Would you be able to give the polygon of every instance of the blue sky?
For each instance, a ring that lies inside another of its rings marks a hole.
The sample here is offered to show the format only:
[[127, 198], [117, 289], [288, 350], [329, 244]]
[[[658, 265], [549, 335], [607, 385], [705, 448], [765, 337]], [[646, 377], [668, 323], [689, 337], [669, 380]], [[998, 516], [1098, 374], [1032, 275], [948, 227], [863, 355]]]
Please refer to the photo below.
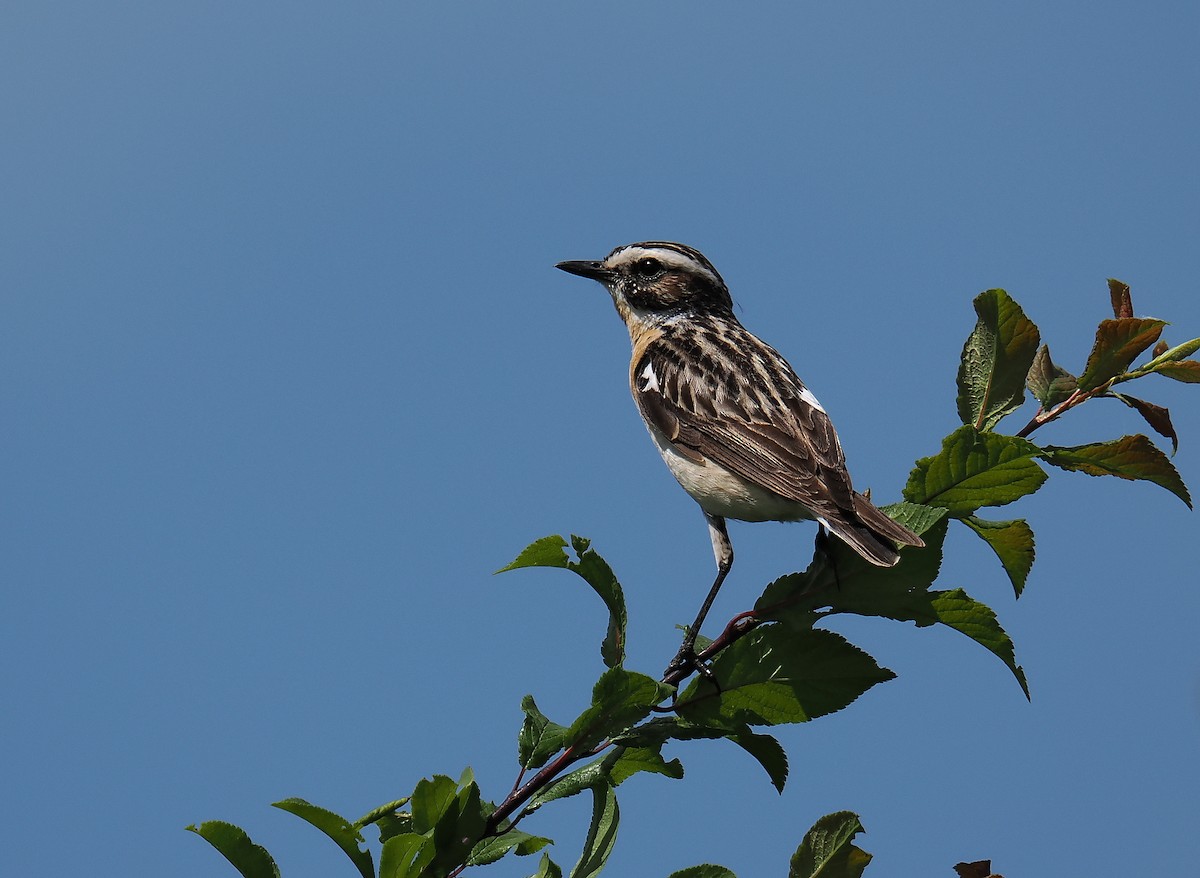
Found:
[[[645, 238], [680, 240], [704, 250], [730, 283], [742, 321], [785, 354], [835, 417], [858, 485], [895, 500], [911, 466], [956, 426], [953, 377], [978, 290], [1003, 286], [1027, 309], [1063, 366], [1079, 369], [1108, 306], [1106, 277], [1130, 282], [1138, 315], [1171, 319], [1171, 342], [1200, 335], [1199, 13], [1193, 3], [644, 4], [120, 3], [42, 2], [6, 9], [0, 29], [0, 234], [0, 562], [5, 758], [0, 836], [11, 875], [84, 867], [91, 874], [233, 875], [184, 824], [217, 817], [240, 823], [278, 856], [286, 876], [349, 874], [339, 851], [269, 802], [296, 794], [352, 817], [407, 791], [421, 776], [473, 766], [487, 796], [500, 799], [512, 783], [522, 694], [565, 723], [583, 706], [600, 667], [603, 608], [570, 574], [546, 570], [491, 576], [533, 538], [560, 531], [589, 535], [623, 580], [630, 606], [630, 667], [654, 673], [665, 663], [712, 576], [703, 518], [661, 465], [625, 389], [628, 340], [603, 291], [551, 268]], [[681, 783], [641, 776], [622, 788], [623, 826], [610, 874], [651, 876], [710, 860], [748, 876], [779, 873], [815, 817], [845, 807], [861, 814], [876, 864], [867, 874], [951, 875], [954, 862], [990, 857], [1003, 875], [1184, 874], [1194, 861], [1200, 690], [1195, 514], [1158, 487], [1055, 472], [1042, 492], [1015, 509], [1039, 534], [1039, 561], [1019, 603], [987, 550], [968, 534], [952, 535], [942, 582], [991, 603], [1014, 638], [1034, 696], [1028, 704], [1002, 664], [959, 635], [868, 619], [837, 628], [900, 675], [838, 715], [781, 731], [793, 772], [782, 798], [745, 754], [721, 742], [677, 749], [689, 773]], [[738, 560], [712, 619], [747, 608], [765, 582], [808, 562], [810, 526], [731, 524]], [[1151, 377], [1131, 391], [1172, 408], [1182, 441], [1176, 466], [1200, 491], [1200, 398], [1194, 388]], [[1144, 429], [1125, 407], [1096, 403], [1035, 435], [1058, 445], [1105, 439]], [[558, 862], [574, 863], [588, 803], [541, 811], [528, 828], [556, 837]], [[492, 873], [524, 876], [534, 865], [522, 860]]]

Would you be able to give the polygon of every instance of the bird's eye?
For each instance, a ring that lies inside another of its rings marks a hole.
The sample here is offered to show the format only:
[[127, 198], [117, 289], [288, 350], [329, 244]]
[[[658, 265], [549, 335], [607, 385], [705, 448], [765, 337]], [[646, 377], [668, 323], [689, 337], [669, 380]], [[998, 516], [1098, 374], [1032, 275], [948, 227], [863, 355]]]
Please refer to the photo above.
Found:
[[663, 269], [662, 263], [657, 259], [650, 257], [640, 259], [633, 264], [633, 272], [640, 277], [645, 278], [651, 278], [661, 273]]

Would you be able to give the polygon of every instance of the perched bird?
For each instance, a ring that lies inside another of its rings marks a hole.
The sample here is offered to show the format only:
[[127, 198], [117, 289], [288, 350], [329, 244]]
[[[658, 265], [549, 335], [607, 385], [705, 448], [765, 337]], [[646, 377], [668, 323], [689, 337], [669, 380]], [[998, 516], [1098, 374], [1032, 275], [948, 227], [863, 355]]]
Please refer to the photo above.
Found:
[[715, 582], [672, 667], [694, 664], [694, 640], [712, 602], [732, 566], [733, 552], [724, 520], [728, 518], [752, 522], [816, 520], [874, 566], [891, 567], [900, 559], [895, 543], [921, 547], [924, 541], [853, 490], [838, 437], [825, 410], [781, 355], [743, 327], [733, 313], [733, 303], [726, 284], [711, 263], [698, 250], [672, 242], [641, 242], [615, 248], [603, 261], [565, 261], [555, 266], [566, 272], [599, 281], [606, 287], [631, 336], [630, 389], [660, 454], [679, 483], [700, 506], [707, 520], [718, 570]]

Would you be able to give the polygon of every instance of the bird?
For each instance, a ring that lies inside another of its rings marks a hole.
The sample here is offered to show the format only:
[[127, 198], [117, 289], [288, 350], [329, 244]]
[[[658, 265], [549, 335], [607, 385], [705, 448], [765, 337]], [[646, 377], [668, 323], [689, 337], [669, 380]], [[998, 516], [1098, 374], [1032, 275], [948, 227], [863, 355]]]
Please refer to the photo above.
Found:
[[555, 268], [600, 282], [607, 290], [631, 337], [630, 390], [655, 445], [675, 479], [699, 505], [707, 522], [718, 574], [669, 671], [698, 666], [693, 647], [700, 628], [734, 561], [725, 519], [753, 522], [814, 520], [872, 565], [891, 568], [901, 559], [896, 545], [923, 547], [922, 539], [854, 490], [837, 433], [824, 408], [783, 356], [744, 327], [735, 315], [730, 290], [712, 263], [695, 248], [674, 242], [646, 241], [616, 247], [603, 261], [560, 261]]

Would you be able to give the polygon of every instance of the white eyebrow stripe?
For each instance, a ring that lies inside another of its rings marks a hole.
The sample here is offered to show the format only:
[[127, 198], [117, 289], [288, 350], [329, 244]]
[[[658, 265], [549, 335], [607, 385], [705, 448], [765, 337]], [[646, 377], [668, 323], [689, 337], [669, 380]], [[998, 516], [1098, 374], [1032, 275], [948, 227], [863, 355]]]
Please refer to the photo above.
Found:
[[720, 286], [721, 282], [707, 267], [682, 253], [668, 248], [627, 247], [612, 255], [606, 262], [606, 267], [611, 268], [631, 263], [644, 258], [655, 258], [667, 267], [691, 272], [703, 275], [713, 283]]

